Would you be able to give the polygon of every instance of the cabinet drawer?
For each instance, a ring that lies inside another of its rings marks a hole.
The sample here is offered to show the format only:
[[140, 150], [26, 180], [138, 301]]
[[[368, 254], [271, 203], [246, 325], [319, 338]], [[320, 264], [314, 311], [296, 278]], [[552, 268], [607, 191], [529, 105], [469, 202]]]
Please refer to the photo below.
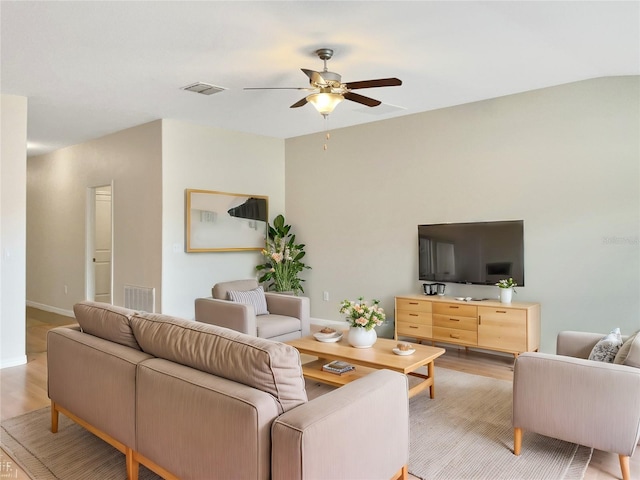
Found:
[[397, 321], [402, 322], [430, 325], [432, 324], [432, 314], [423, 312], [413, 311], [404, 311], [398, 310], [396, 313], [396, 317]]
[[433, 339], [437, 340], [441, 340], [446, 342], [450, 342], [458, 344], [475, 345], [477, 344], [477, 332], [473, 331], [456, 329], [434, 326], [433, 329]]
[[441, 314], [446, 315], [453, 315], [471, 317], [477, 317], [477, 307], [473, 305], [452, 304], [439, 302], [434, 304], [433, 309], [433, 313]]
[[474, 317], [465, 317], [454, 315], [447, 315], [433, 314], [433, 325], [435, 326], [449, 328], [472, 331], [476, 332], [477, 328], [477, 319]]
[[428, 313], [432, 311], [432, 303], [429, 301], [416, 299], [400, 298], [396, 298], [396, 310], [413, 311], [418, 311]]
[[481, 318], [486, 317], [490, 317], [496, 319], [514, 320], [518, 320], [522, 321], [526, 320], [527, 312], [524, 310], [504, 308], [478, 307], [478, 314]]
[[397, 323], [397, 334], [411, 337], [416, 338], [432, 338], [432, 329], [431, 325], [415, 324], [407, 322], [401, 322], [401, 321]]

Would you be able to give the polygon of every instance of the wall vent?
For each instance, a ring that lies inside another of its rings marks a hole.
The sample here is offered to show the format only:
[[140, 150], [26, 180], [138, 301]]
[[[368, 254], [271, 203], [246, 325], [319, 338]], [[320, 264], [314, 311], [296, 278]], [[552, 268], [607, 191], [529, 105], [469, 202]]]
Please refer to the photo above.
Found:
[[130, 285], [124, 284], [124, 307], [134, 310], [143, 311], [150, 313], [155, 313], [155, 288]]
[[198, 82], [193, 84], [182, 87], [179, 87], [183, 90], [201, 94], [206, 95], [211, 95], [226, 90], [226, 88], [209, 84], [202, 82]]

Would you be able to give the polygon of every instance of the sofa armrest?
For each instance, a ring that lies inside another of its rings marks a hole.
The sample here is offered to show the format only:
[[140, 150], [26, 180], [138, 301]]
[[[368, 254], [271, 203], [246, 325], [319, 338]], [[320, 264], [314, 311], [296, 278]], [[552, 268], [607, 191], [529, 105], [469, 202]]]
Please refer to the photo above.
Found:
[[597, 342], [605, 336], [605, 334], [573, 331], [562, 331], [557, 335], [556, 354], [578, 358], [587, 359], [590, 353]]
[[199, 298], [195, 300], [195, 320], [199, 322], [211, 324], [231, 329], [257, 337], [257, 325], [255, 311], [252, 305], [211, 298]]
[[287, 412], [280, 416], [272, 425], [272, 478], [305, 479], [349, 478], [390, 479], [408, 462], [409, 438], [407, 380], [404, 375], [387, 370], [379, 370]]
[[306, 336], [310, 335], [310, 301], [308, 297], [304, 297], [265, 292], [267, 304], [267, 308], [271, 314], [283, 315], [293, 317], [300, 319], [301, 323], [302, 336]]
[[513, 427], [623, 455], [632, 455], [640, 437], [640, 410], [637, 405], [640, 394], [640, 369], [632, 367], [548, 354], [536, 353], [523, 353], [517, 358], [514, 369], [513, 402]]

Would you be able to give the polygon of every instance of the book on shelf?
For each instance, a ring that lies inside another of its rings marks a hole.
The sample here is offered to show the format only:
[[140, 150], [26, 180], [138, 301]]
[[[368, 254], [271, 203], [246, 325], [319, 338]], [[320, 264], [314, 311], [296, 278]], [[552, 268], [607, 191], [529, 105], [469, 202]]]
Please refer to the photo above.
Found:
[[355, 366], [343, 361], [338, 361], [336, 360], [322, 366], [322, 370], [339, 375], [354, 370]]

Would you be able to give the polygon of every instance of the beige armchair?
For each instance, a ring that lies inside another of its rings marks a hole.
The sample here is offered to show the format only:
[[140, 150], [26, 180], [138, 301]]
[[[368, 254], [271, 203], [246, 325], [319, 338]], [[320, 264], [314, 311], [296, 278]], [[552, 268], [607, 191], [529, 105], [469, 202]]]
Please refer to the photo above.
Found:
[[308, 297], [303, 297], [264, 292], [268, 314], [256, 315], [256, 310], [252, 305], [229, 300], [229, 291], [245, 292], [258, 289], [258, 282], [252, 279], [217, 283], [212, 289], [212, 297], [195, 299], [195, 320], [228, 328], [254, 336], [283, 342], [310, 334], [310, 303]]
[[523, 353], [517, 358], [514, 370], [513, 399], [514, 454], [520, 455], [523, 431], [530, 431], [543, 435], [609, 452], [617, 453], [619, 456], [623, 480], [631, 480], [629, 458], [634, 452], [640, 438], [640, 369], [628, 365], [598, 362], [587, 359], [593, 347], [605, 335], [580, 332], [561, 332], [557, 339], [557, 355], [538, 353]]

